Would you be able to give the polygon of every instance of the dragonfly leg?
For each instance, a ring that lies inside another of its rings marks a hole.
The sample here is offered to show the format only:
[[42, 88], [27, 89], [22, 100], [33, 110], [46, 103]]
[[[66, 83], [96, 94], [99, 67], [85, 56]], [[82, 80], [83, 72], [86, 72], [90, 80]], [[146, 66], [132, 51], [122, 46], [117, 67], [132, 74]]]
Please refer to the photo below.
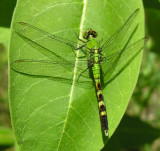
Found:
[[84, 43], [86, 43], [84, 40], [80, 39], [78, 34], [75, 33], [76, 36], [78, 40]]
[[86, 46], [86, 44], [83, 45], [75, 49], [76, 50], [78, 50]]
[[79, 59], [86, 58], [86, 56], [82, 56], [80, 57], [76, 57]]
[[80, 41], [84, 43], [87, 43], [85, 41], [79, 38], [79, 42]]
[[80, 77], [81, 75], [82, 77], [82, 74], [86, 72], [89, 68], [89, 65], [85, 70], [81, 72], [77, 79], [77, 83]]

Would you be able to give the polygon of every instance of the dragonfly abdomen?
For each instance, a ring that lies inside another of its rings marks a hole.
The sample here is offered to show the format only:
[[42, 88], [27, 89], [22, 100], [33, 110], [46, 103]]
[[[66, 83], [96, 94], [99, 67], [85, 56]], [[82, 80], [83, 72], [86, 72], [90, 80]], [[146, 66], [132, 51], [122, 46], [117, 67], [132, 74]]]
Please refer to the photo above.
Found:
[[104, 131], [106, 136], [108, 136], [108, 122], [107, 118], [106, 107], [104, 103], [104, 99], [102, 91], [101, 83], [100, 78], [100, 66], [97, 62], [97, 64], [95, 63], [92, 68], [94, 78], [96, 87], [96, 91], [98, 103], [100, 117], [102, 128]]

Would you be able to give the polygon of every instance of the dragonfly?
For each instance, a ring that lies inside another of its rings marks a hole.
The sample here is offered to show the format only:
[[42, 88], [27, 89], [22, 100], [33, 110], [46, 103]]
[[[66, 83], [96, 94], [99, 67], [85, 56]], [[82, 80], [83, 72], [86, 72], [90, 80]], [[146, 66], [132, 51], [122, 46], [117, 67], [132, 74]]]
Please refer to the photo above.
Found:
[[[22, 59], [16, 60], [11, 63], [11, 68], [15, 71], [22, 74], [26, 74], [34, 76], [51, 77], [57, 79], [61, 82], [72, 80], [72, 82], [83, 84], [92, 83], [95, 87], [98, 104], [99, 113], [101, 124], [102, 129], [107, 137], [108, 135], [108, 119], [107, 115], [106, 106], [104, 102], [104, 96], [102, 90], [102, 78], [104, 85], [110, 82], [108, 81], [115, 78], [125, 68], [124, 61], [126, 62], [125, 58], [130, 56], [130, 59], [127, 61], [132, 61], [132, 58], [135, 58], [136, 55], [140, 53], [143, 48], [145, 37], [131, 44], [126, 43], [126, 45], [122, 46], [117, 45], [119, 41], [123, 40], [127, 32], [130, 28], [140, 10], [141, 9], [136, 9], [131, 15], [117, 31], [113, 33], [111, 37], [102, 44], [97, 41], [98, 32], [92, 29], [88, 29], [84, 31], [81, 39], [78, 39], [78, 43], [58, 36], [45, 31], [27, 23], [23, 22], [19, 22], [15, 23], [14, 28], [15, 32], [29, 45], [37, 51], [41, 53], [48, 58], [47, 60], [43, 59], [39, 60], [27, 59]], [[60, 51], [63, 46], [69, 48], [62, 52]], [[58, 52], [54, 51], [59, 48]]]

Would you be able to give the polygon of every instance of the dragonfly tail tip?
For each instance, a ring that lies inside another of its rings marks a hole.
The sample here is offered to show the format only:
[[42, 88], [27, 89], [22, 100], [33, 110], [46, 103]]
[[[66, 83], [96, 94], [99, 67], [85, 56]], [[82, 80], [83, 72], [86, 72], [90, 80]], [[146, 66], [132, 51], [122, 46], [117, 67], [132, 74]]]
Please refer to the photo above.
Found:
[[108, 136], [108, 130], [104, 130], [105, 136]]

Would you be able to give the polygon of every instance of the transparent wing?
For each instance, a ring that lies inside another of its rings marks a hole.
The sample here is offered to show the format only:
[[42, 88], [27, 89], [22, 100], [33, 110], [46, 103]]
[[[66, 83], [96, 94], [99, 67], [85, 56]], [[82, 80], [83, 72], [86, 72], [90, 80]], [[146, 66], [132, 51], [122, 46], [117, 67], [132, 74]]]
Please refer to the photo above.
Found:
[[106, 57], [101, 64], [103, 79], [104, 83], [106, 84], [110, 81], [117, 77], [128, 65], [132, 62], [141, 51], [143, 49], [144, 41], [147, 38], [142, 38], [144, 39], [141, 39], [123, 49], [122, 50], [115, 53]]
[[53, 77], [68, 78], [70, 76], [72, 76], [74, 65], [70, 63], [67, 62], [67, 63], [63, 61], [63, 62], [50, 61], [44, 60], [30, 60], [24, 59], [26, 60], [18, 60], [14, 61], [11, 65], [12, 69], [18, 72], [30, 75], [41, 76]]
[[[52, 51], [46, 47], [42, 46], [42, 44], [40, 44], [36, 41], [32, 41], [34, 40], [28, 38], [25, 36], [18, 33], [19, 36], [28, 44], [34, 48], [38, 51], [46, 56], [51, 59], [54, 60], [59, 61], [57, 60], [68, 62], [68, 61], [61, 56], [59, 55], [53, 51]], [[75, 55], [73, 58], [74, 60]]]
[[[73, 55], [75, 55], [73, 49], [75, 49], [77, 48], [78, 40], [77, 38], [77, 42], [74, 42], [57, 36], [49, 33], [43, 30], [31, 25], [27, 23], [22, 22], [18, 22], [16, 23], [15, 23], [13, 28], [14, 28], [15, 31], [19, 36], [29, 40], [36, 43], [37, 45], [41, 45], [41, 47], [43, 47], [49, 50], [51, 51], [49, 52], [54, 52], [54, 53], [58, 52], [59, 55], [63, 56], [67, 56], [68, 54]], [[65, 47], [68, 46], [67, 48]]]
[[33, 76], [44, 77], [49, 77], [58, 80], [59, 82], [63, 82], [67, 81], [67, 83], [72, 83], [73, 78], [74, 74], [76, 75], [75, 79], [75, 83], [79, 85], [86, 84], [86, 83], [91, 84], [91, 80], [92, 81], [89, 75], [89, 71], [88, 70], [83, 74], [82, 74], [86, 69], [87, 64], [87, 60], [80, 61], [80, 66], [75, 68], [75, 64], [73, 64], [67, 61], [68, 62], [62, 61], [58, 61], [40, 60], [33, 60], [26, 59], [22, 60], [17, 60], [11, 63], [11, 68], [15, 71], [20, 73], [29, 75]]
[[119, 41], [123, 41], [126, 38], [127, 34], [126, 34], [128, 30], [132, 24], [134, 20], [138, 14], [140, 10], [138, 9], [137, 8], [134, 12], [126, 21], [111, 37], [101, 46], [102, 52], [103, 50], [103, 55], [105, 56], [109, 54], [117, 52], [117, 51], [122, 49], [123, 47], [119, 42]]
[[[52, 60], [33, 60], [25, 59], [17, 60], [11, 63], [11, 68], [16, 71], [20, 73], [21, 73], [34, 76], [46, 77], [50, 77], [55, 79], [61, 82], [65, 81], [67, 81], [63, 79], [67, 79], [68, 82], [72, 83], [74, 72], [76, 75], [76, 79], [77, 83], [84, 83], [88, 81], [91, 81], [88, 71], [84, 72], [87, 68], [87, 63], [88, 61], [83, 58], [79, 59], [78, 64], [78, 66], [75, 71], [75, 65], [76, 57], [74, 53], [69, 49], [69, 51], [67, 51], [66, 45], [71, 46], [68, 48], [74, 48], [78, 44], [63, 38], [53, 35], [26, 23], [20, 22], [19, 22], [14, 25], [14, 28], [16, 32], [26, 43], [34, 48], [38, 51], [46, 56]], [[65, 44], [64, 48], [65, 52], [63, 50], [61, 45]]]

